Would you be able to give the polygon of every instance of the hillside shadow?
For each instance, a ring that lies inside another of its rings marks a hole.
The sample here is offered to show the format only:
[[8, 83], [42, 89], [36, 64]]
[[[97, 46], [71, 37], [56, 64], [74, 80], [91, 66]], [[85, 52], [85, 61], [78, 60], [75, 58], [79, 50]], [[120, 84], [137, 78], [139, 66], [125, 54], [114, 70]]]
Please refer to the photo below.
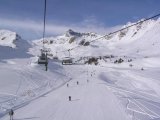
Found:
[[100, 80], [101, 79], [103, 81], [104, 81], [109, 84], [115, 84], [116, 81], [111, 80], [108, 76], [107, 78], [107, 74], [106, 76], [105, 73], [102, 73], [98, 76]]
[[18, 40], [16, 43], [17, 48], [16, 46], [16, 48], [12, 48], [7, 46], [0, 46], [0, 61], [3, 61], [5, 59], [10, 59], [23, 58], [27, 58], [32, 57], [32, 55], [28, 53], [27, 53], [29, 48], [31, 48], [31, 43], [30, 45], [27, 41], [23, 40]]
[[27, 118], [23, 118], [13, 119], [16, 120], [24, 120], [37, 119], [41, 117], [29, 117]]

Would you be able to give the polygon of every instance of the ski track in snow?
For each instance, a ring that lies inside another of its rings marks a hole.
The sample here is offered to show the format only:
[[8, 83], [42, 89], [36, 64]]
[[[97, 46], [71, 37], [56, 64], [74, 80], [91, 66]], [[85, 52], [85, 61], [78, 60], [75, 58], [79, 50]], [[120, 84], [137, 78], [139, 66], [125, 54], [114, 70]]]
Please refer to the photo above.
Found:
[[[60, 81], [59, 79], [59, 82], [56, 82], [56, 78], [55, 80], [53, 77], [51, 81], [51, 77], [47, 77], [47, 76], [40, 73], [45, 71], [38, 72], [36, 69], [36, 71], [32, 71], [34, 70], [33, 68], [31, 69], [29, 65], [27, 68], [28, 62], [26, 65], [22, 66], [24, 64], [16, 64], [16, 61], [14, 65], [12, 65], [13, 67], [9, 67], [3, 64], [1, 64], [1, 67], [6, 70], [10, 71], [12, 71], [13, 68], [13, 73], [19, 75], [19, 83], [18, 81], [15, 85], [17, 86], [12, 94], [3, 92], [3, 97], [0, 93], [0, 116], [3, 116], [6, 112], [7, 114], [8, 109], [13, 108], [17, 109], [17, 108], [21, 107], [26, 104], [42, 95], [46, 94], [47, 92], [51, 92], [52, 90], [57, 88], [59, 87], [68, 80], [67, 76], [65, 77], [62, 77]], [[4, 79], [6, 79], [4, 75], [4, 77], [2, 80], [2, 84]], [[51, 84], [54, 83], [54, 86]], [[41, 78], [39, 77], [37, 76], [41, 76]], [[44, 80], [41, 79], [45, 78], [44, 79]], [[64, 78], [66, 79], [64, 80], [63, 80]], [[14, 80], [15, 79], [11, 80], [14, 81]], [[11, 68], [11, 70], [9, 69]], [[61, 74], [63, 74], [62, 72]], [[63, 81], [62, 83], [62, 79]], [[33, 77], [35, 78], [32, 78]], [[48, 79], [45, 79], [46, 78]]]
[[[132, 111], [133, 113], [133, 120], [139, 119], [143, 119], [147, 120], [152, 119], [160, 119], [160, 97], [157, 95], [145, 92], [146, 91], [142, 91], [132, 90], [125, 88], [127, 86], [124, 86], [124, 89], [121, 85], [119, 88], [118, 84], [113, 84], [110, 82], [104, 83], [104, 82], [102, 83], [97, 83], [100, 85], [105, 85], [113, 91], [117, 97], [123, 99], [122, 102], [125, 98], [128, 101], [126, 105], [127, 112], [128, 111]], [[141, 110], [135, 110], [138, 108], [135, 107], [137, 107]], [[132, 105], [132, 106], [129, 105], [133, 104]], [[136, 117], [139, 116], [138, 118]]]
[[[112, 72], [115, 68], [104, 71], [105, 68], [103, 68], [96, 66], [90, 66], [74, 65], [72, 66], [63, 66], [66, 75], [70, 77], [69, 87], [66, 87], [66, 84], [62, 87], [55, 90], [54, 91], [44, 95], [38, 99], [33, 101], [28, 104], [24, 104], [25, 106], [15, 111], [16, 112], [15, 119], [21, 120], [22, 119], [30, 119], [45, 120], [43, 119], [52, 120], [56, 119], [61, 120], [65, 120], [63, 119], [70, 120], [74, 119], [81, 120], [95, 120], [99, 119], [104, 120], [108, 119], [113, 120], [119, 119], [120, 120], [128, 119], [137, 120], [137, 119], [144, 120], [156, 119], [160, 118], [160, 99], [158, 95], [146, 92], [147, 91], [138, 91], [135, 89], [133, 90], [124, 86], [120, 85], [120, 80], [115, 81], [112, 79], [104, 77], [106, 76], [117, 75], [123, 74], [125, 72], [118, 70], [120, 74]], [[21, 86], [23, 82], [31, 83], [31, 88], [34, 93], [36, 87], [38, 87], [33, 85], [39, 83], [38, 81], [31, 81], [31, 78], [28, 82], [27, 78], [32, 76], [32, 72], [29, 70], [25, 70], [26, 72], [19, 71], [22, 75], [23, 80], [17, 85], [16, 95], [21, 92]], [[10, 98], [0, 104], [7, 103], [14, 104], [16, 97]], [[101, 71], [103, 71], [103, 77], [99, 81], [98, 76], [102, 74]], [[70, 103], [68, 100], [68, 96], [72, 96], [72, 100]], [[1, 119], [4, 120], [8, 119], [8, 115], [7, 115]], [[42, 104], [42, 108], [37, 108], [38, 104]], [[48, 114], [43, 110], [47, 109]], [[28, 112], [31, 108], [33, 112]], [[40, 115], [43, 113], [47, 114], [49, 115]], [[76, 84], [77, 81], [79, 81], [79, 85]], [[116, 112], [113, 117], [112, 113]], [[118, 118], [116, 116], [114, 119], [115, 114], [117, 114]], [[114, 100], [113, 104], [110, 100]], [[26, 112], [28, 114], [21, 115]], [[117, 113], [115, 109], [118, 109]], [[124, 114], [123, 111], [127, 111]], [[118, 103], [122, 103], [121, 105]], [[104, 80], [107, 79], [107, 81]], [[127, 81], [130, 82], [132, 81]], [[46, 84], [41, 84], [44, 85]], [[39, 86], [42, 87], [44, 86]]]
[[[107, 89], [105, 87], [97, 86], [97, 80], [95, 79], [91, 80], [87, 82], [86, 78], [86, 74], [81, 66], [80, 68], [76, 69], [76, 72], [71, 70], [71, 72], [76, 74], [69, 83], [69, 87], [64, 86], [34, 101], [28, 105], [16, 111], [16, 114], [15, 119], [26, 119], [26, 118], [42, 120], [46, 119], [49, 120], [65, 120], [63, 119], [70, 120], [74, 119], [81, 120], [86, 120], [84, 119], [91, 120], [95, 120], [99, 119], [104, 120], [108, 119], [112, 120], [117, 119], [123, 120], [127, 119], [125, 113], [121, 107], [120, 106], [115, 96]], [[72, 101], [68, 101], [68, 96], [72, 96]], [[83, 74], [79, 76], [78, 73], [84, 73], [85, 77], [85, 78], [84, 78]], [[33, 107], [39, 105], [37, 104], [41, 104], [42, 105], [38, 107], [40, 108]], [[32, 111], [29, 112], [28, 110], [31, 109], [32, 106]], [[79, 85], [76, 84], [77, 81], [79, 81]], [[7, 115], [4, 119], [8, 119]], [[48, 114], [46, 116], [42, 115], [44, 114]], [[26, 113], [25, 115], [21, 115], [24, 113]], [[82, 69], [82, 71], [77, 69]], [[112, 98], [113, 99], [108, 99], [108, 98]], [[67, 68], [69, 68], [68, 65]], [[22, 113], [21, 112], [22, 109]]]

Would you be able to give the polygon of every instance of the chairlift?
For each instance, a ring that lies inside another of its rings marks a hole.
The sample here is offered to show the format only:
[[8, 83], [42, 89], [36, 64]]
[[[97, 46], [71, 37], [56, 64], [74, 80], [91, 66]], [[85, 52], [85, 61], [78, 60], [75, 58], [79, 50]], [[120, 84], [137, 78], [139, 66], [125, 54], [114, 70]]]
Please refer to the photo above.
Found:
[[41, 56], [39, 56], [38, 63], [39, 64], [43, 64], [47, 65], [48, 63], [47, 53], [46, 53], [42, 51], [41, 52]]
[[73, 58], [67, 57], [66, 57], [62, 59], [62, 65], [72, 65], [73, 63]]
[[56, 50], [56, 54], [53, 58], [53, 59], [58, 60], [57, 52]]
[[46, 68], [46, 72], [48, 68], [48, 63], [47, 52], [45, 52], [41, 51], [41, 56], [39, 56], [38, 63], [39, 64], [44, 64]]
[[53, 57], [54, 60], [58, 60], [58, 57], [56, 56]]
[[44, 43], [45, 32], [46, 18], [46, 0], [45, 0], [44, 13], [44, 20], [43, 33], [43, 49], [41, 49], [41, 55], [40, 55], [38, 60], [38, 64], [44, 64], [46, 68], [46, 72], [48, 68], [48, 61], [47, 54], [48, 50], [45, 50]]

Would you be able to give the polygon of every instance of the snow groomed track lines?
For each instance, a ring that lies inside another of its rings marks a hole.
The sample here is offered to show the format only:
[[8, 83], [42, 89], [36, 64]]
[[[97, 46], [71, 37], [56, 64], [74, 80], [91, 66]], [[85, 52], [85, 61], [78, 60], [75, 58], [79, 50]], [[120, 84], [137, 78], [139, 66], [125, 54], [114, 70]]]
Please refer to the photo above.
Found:
[[[127, 106], [126, 108], [131, 111], [134, 112], [141, 114], [143, 114], [148, 116], [152, 119], [156, 118], [160, 118], [160, 115], [154, 111], [150, 109], [140, 102], [137, 100], [141, 100], [150, 104], [155, 107], [156, 106], [160, 111], [160, 107], [157, 106], [153, 103], [159, 103], [160, 105], [160, 100], [157, 95], [157, 101], [150, 99], [150, 97], [146, 97], [147, 95], [152, 96], [151, 94], [145, 93], [143, 91], [143, 93], [135, 91], [127, 90], [123, 88], [117, 87], [119, 86], [114, 86], [103, 83], [97, 83], [99, 84], [103, 84], [110, 88], [112, 89], [110, 90], [114, 90], [113, 92], [120, 93], [118, 94], [121, 98], [124, 98], [128, 100]], [[135, 110], [134, 108], [130, 108], [129, 105], [130, 104], [132, 103], [140, 109], [142, 111]], [[134, 97], [135, 95], [137, 97]], [[122, 94], [120, 94], [121, 93], [122, 91]], [[125, 92], [125, 96], [124, 94]], [[132, 96], [133, 94], [134, 96]], [[154, 95], [153, 97], [155, 97]], [[135, 117], [134, 115], [133, 117]], [[144, 94], [146, 95], [143, 95]]]

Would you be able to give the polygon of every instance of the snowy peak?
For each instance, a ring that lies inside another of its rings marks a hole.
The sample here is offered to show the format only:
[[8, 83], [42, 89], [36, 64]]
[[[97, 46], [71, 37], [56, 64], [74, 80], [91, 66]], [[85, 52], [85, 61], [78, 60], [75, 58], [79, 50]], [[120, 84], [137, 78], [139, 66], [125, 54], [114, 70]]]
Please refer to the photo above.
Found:
[[65, 36], [68, 37], [96, 37], [97, 35], [97, 34], [92, 32], [84, 33], [76, 32], [71, 29], [70, 28], [67, 32], [66, 30]]
[[[76, 32], [70, 29], [66, 32], [65, 36], [66, 38], [66, 42], [71, 43], [69, 44], [75, 43], [79, 45], [83, 45], [86, 46], [85, 42], [86, 43], [86, 42], [89, 43], [89, 41], [91, 41], [93, 39], [98, 37], [98, 35], [97, 34], [92, 32], [88, 33], [84, 33]], [[90, 44], [87, 44], [88, 45]]]
[[16, 48], [16, 41], [21, 39], [21, 37], [16, 33], [11, 31], [5, 30], [0, 30], [0, 45], [3, 46], [8, 46], [14, 48]]
[[42, 46], [43, 43], [47, 45], [56, 44], [69, 44], [82, 45], [80, 44], [84, 41], [86, 41], [86, 42], [98, 37], [99, 36], [101, 35], [96, 35], [98, 34], [92, 32], [88, 33], [84, 33], [76, 32], [70, 29], [69, 30], [65, 32], [65, 34], [60, 36], [54, 37], [49, 37], [44, 39], [44, 42], [43, 39], [37, 40], [34, 41], [34, 43]]
[[28, 54], [28, 50], [31, 46], [29, 42], [25, 40], [21, 39], [21, 37], [15, 32], [14, 32], [7, 30], [0, 30], [0, 52], [1, 50], [0, 55], [0, 61], [6, 59], [24, 58], [31, 56], [31, 55]]
[[67, 32], [66, 30], [65, 36], [68, 37], [74, 36], [77, 37], [81, 37], [83, 35], [80, 33], [76, 32], [71, 29], [70, 28]]
[[[143, 19], [139, 21], [138, 20], [138, 24], [129, 22], [125, 25], [122, 27], [122, 29], [128, 27], [128, 26], [132, 26], [133, 27], [131, 27], [127, 29], [122, 30], [118, 33], [117, 34], [119, 40], [120, 40], [122, 39], [123, 41], [123, 38], [127, 37], [128, 39], [128, 37], [131, 38], [135, 38], [133, 37], [137, 38], [138, 35], [138, 38], [142, 36], [143, 36], [143, 34], [153, 28], [155, 24], [156, 25], [158, 22], [158, 20], [149, 20], [144, 22], [140, 22], [145, 20]], [[133, 26], [131, 25], [135, 25]]]

